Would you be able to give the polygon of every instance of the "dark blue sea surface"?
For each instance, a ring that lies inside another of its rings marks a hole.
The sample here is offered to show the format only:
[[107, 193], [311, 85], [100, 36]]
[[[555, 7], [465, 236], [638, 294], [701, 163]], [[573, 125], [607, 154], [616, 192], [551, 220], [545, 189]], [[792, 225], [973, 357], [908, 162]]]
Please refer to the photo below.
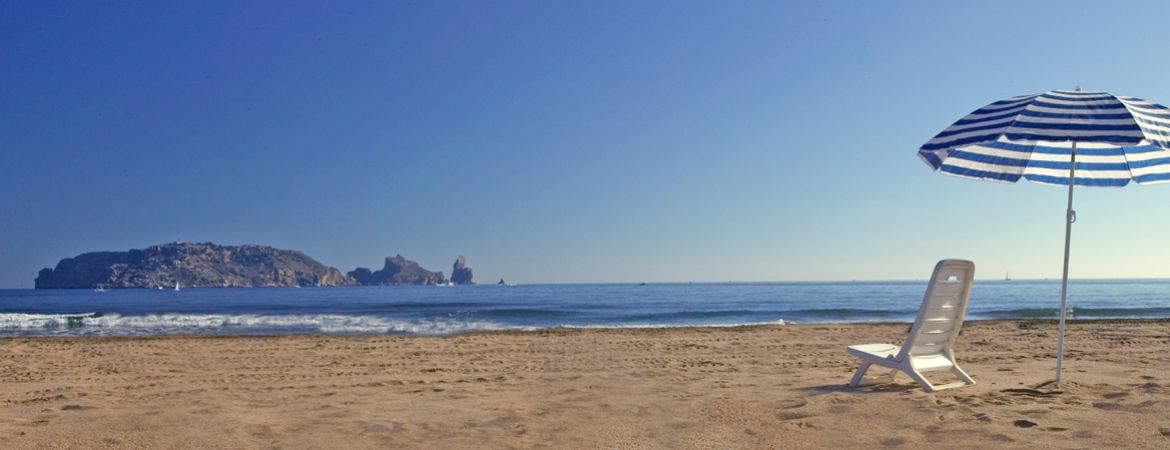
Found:
[[[294, 288], [146, 290], [0, 290], [0, 335], [146, 335], [184, 333], [204, 334], [379, 333], [410, 335], [443, 335], [468, 331], [568, 327], [661, 327], [699, 325], [718, 326], [776, 323], [853, 322], [911, 322], [914, 318], [926, 285], [925, 281], [895, 281], [887, 282], [835, 282], [521, 285]], [[1070, 283], [1069, 299], [1074, 319], [1145, 318], [1170, 318], [1170, 279], [1144, 280], [1075, 280]], [[977, 281], [973, 287], [967, 319], [1030, 319], [1058, 317], [1060, 280], [1019, 280], [1015, 281]]]

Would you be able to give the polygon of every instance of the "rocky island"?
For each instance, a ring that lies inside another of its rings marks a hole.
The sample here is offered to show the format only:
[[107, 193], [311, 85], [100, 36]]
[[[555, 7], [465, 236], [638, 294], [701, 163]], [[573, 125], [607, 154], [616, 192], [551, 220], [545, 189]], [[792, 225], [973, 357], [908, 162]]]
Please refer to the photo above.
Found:
[[342, 286], [355, 284], [354, 280], [333, 267], [329, 267], [298, 251], [283, 250], [261, 245], [218, 245], [210, 243], [190, 243], [177, 242], [121, 252], [113, 251], [85, 253], [75, 257], [61, 260], [54, 269], [46, 268], [40, 271], [35, 281], [35, 289], [92, 288], [98, 286], [113, 288], [142, 288], [171, 287], [177, 284], [186, 287], [281, 287], [304, 286]]
[[394, 257], [386, 257], [383, 269], [375, 271], [360, 266], [347, 274], [361, 285], [431, 285], [444, 284], [446, 280], [442, 272], [431, 272], [421, 267], [417, 262], [409, 260], [399, 254]]
[[447, 280], [442, 272], [432, 272], [400, 255], [386, 258], [382, 269], [375, 271], [360, 266], [346, 275], [335, 268], [327, 266], [298, 251], [278, 249], [261, 245], [219, 245], [211, 243], [192, 243], [177, 242], [152, 246], [141, 250], [91, 252], [61, 260], [55, 268], [42, 268], [35, 281], [35, 289], [144, 288], [199, 287], [258, 287], [343, 286], [362, 285], [369, 286], [474, 284], [471, 268], [467, 266], [465, 257], [459, 256], [453, 266], [452, 280]]
[[474, 285], [473, 272], [471, 268], [467, 266], [466, 259], [464, 256], [460, 255], [453, 265], [453, 269], [451, 279], [451, 283], [459, 285]]
[[453, 266], [452, 276], [450, 280], [445, 278], [443, 272], [433, 272], [421, 267], [417, 262], [409, 260], [399, 254], [385, 259], [383, 268], [375, 271], [360, 266], [347, 274], [361, 285], [442, 285], [447, 284], [474, 285], [472, 270], [468, 267], [464, 256], [459, 256]]

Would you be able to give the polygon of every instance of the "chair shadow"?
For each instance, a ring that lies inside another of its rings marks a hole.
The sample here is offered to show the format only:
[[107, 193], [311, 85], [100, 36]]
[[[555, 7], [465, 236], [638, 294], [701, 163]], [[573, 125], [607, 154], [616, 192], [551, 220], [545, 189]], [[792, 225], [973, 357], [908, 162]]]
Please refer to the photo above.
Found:
[[848, 387], [848, 383], [842, 384], [832, 384], [799, 388], [795, 390], [811, 394], [819, 394], [824, 395], [834, 393], [887, 393], [891, 392], [898, 393], [908, 392], [916, 390], [921, 390], [921, 387], [911, 382], [910, 384], [894, 382], [896, 383], [886, 383], [867, 386], [861, 386], [854, 388]]

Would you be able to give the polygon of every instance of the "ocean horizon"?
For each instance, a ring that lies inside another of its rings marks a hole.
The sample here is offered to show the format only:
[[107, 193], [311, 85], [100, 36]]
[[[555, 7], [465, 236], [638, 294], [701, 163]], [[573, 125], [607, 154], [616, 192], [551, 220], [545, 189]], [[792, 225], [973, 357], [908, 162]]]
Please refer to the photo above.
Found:
[[[307, 288], [189, 288], [181, 290], [113, 289], [107, 291], [0, 289], [0, 335], [44, 336], [206, 334], [375, 334], [440, 336], [475, 331], [577, 328], [721, 326], [797, 323], [913, 322], [926, 285], [925, 280], [878, 281], [692, 282], [683, 283], [588, 283], [454, 286], [398, 286]], [[1073, 320], [1156, 318], [1170, 318], [1170, 279], [1070, 279], [1069, 302]], [[1060, 280], [982, 280], [973, 284], [967, 320], [1058, 318]]]

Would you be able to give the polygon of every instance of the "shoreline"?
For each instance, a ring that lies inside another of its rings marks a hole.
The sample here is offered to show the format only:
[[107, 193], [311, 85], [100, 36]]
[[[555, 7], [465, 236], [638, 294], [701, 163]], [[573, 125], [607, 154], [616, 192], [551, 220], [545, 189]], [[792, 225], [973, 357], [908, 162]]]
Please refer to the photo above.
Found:
[[927, 394], [902, 375], [895, 384], [855, 390], [844, 388], [859, 362], [845, 353], [846, 345], [902, 341], [910, 323], [797, 324], [727, 327], [564, 329], [479, 331], [446, 336], [320, 335], [5, 336], [0, 343], [0, 447], [155, 448], [159, 447], [414, 448], [605, 448], [793, 448], [871, 446], [903, 447], [993, 445], [997, 447], [1158, 447], [1170, 444], [1170, 422], [1163, 413], [1170, 403], [1170, 354], [1164, 350], [1170, 333], [1170, 319], [1069, 321], [1064, 385], [1059, 393], [1033, 389], [1054, 375], [1055, 320], [968, 320], [956, 345], [957, 359], [978, 385]]
[[[914, 321], [816, 322], [795, 322], [780, 320], [775, 322], [736, 324], [688, 324], [610, 325], [563, 325], [548, 327], [531, 327], [519, 326], [496, 329], [475, 329], [444, 334], [415, 334], [380, 332], [300, 332], [278, 333], [267, 332], [243, 333], [210, 332], [202, 333], [189, 333], [185, 332], [146, 334], [72, 335], [34, 334], [0, 334], [0, 341], [15, 339], [115, 339], [190, 338], [208, 337], [223, 338], [329, 337], [342, 338], [372, 338], [383, 337], [406, 338], [450, 338], [474, 335], [521, 335], [534, 333], [589, 331], [656, 330], [700, 330], [705, 329], [728, 330], [778, 327], [869, 326], [910, 326]], [[1133, 318], [1067, 319], [1065, 324], [1170, 324], [1170, 317], [1158, 318]], [[1004, 323], [1058, 325], [1059, 319], [969, 319], [964, 321], [964, 329], [973, 324], [987, 324]]]

